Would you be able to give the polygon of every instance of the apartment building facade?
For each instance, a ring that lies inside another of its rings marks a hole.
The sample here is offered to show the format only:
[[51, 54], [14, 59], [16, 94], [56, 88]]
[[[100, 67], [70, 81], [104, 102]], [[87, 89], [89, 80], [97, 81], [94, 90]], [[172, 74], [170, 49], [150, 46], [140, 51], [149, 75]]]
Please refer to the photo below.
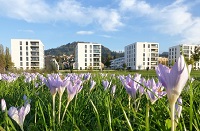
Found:
[[114, 59], [110, 61], [111, 63], [110, 68], [113, 69], [123, 69], [124, 68], [123, 65], [125, 62], [125, 58], [124, 57], [121, 57]]
[[44, 67], [44, 47], [43, 43], [39, 40], [25, 39], [11, 39], [11, 57], [13, 64], [14, 62], [14, 67], [18, 69], [43, 69]]
[[[185, 58], [186, 59], [190, 60], [192, 53], [193, 51], [194, 53], [195, 48], [199, 47], [200, 45], [192, 44], [179, 44], [181, 45], [177, 45], [169, 48], [169, 52], [168, 56], [169, 62], [169, 66], [173, 66], [173, 64], [177, 61], [181, 54], [183, 54]], [[197, 61], [194, 65], [194, 68], [199, 69], [200, 69], [200, 60], [198, 63]]]
[[96, 70], [97, 69], [101, 69], [101, 44], [94, 43], [90, 42], [77, 42], [77, 44], [75, 50], [75, 65], [74, 63], [75, 69], [81, 70], [94, 69]]
[[124, 54], [125, 58], [125, 62], [128, 69], [135, 70], [153, 69], [158, 65], [159, 49], [159, 43], [141, 42], [138, 42], [125, 46], [125, 52]]

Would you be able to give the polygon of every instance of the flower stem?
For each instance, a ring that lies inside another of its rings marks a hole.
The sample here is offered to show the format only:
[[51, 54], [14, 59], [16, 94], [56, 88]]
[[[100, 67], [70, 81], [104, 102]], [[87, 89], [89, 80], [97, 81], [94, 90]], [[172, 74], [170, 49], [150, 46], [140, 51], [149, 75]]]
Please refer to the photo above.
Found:
[[175, 103], [170, 103], [171, 115], [171, 131], [175, 131], [176, 127], [175, 126]]
[[58, 122], [59, 126], [60, 124], [60, 117], [61, 109], [61, 105], [62, 95], [59, 95], [59, 109]]
[[146, 118], [145, 119], [146, 123], [145, 121], [146, 125], [146, 131], [149, 131], [149, 109], [150, 111], [149, 100], [146, 105]]
[[189, 123], [190, 127], [190, 131], [192, 131], [193, 117], [193, 93], [192, 82], [190, 85], [190, 125]]
[[52, 95], [53, 103], [53, 126], [55, 129], [55, 96], [57, 95]]
[[68, 101], [63, 114], [61, 121], [61, 125], [62, 125], [64, 117], [66, 113], [68, 106], [70, 102], [71, 101]]
[[24, 131], [23, 126], [24, 125], [20, 126], [21, 131]]

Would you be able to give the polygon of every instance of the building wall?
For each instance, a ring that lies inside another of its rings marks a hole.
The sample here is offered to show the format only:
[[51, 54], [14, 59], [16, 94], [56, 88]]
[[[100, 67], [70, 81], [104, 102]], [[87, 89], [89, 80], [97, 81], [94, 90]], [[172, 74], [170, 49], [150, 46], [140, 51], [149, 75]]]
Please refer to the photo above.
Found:
[[[186, 59], [190, 59], [192, 54], [193, 51], [194, 53], [195, 47], [199, 47], [200, 45], [190, 44], [179, 44], [181, 45], [174, 46], [169, 48], [169, 54], [168, 59], [169, 57], [169, 66], [173, 66], [173, 64], [177, 61], [181, 54], [185, 54], [184, 55]], [[200, 61], [198, 62], [196, 62], [194, 66], [196, 69], [200, 69]]]
[[75, 51], [75, 69], [80, 69], [78, 70], [85, 69], [83, 70], [88, 69], [101, 69], [101, 44], [92, 43], [86, 42], [82, 42], [84, 43], [77, 43], [77, 45]]
[[110, 69], [123, 69], [123, 65], [125, 62], [124, 63], [125, 58], [123, 57], [119, 57], [121, 58], [117, 58], [110, 61], [111, 63], [110, 67], [112, 68]]
[[23, 39], [11, 39], [11, 58], [14, 65], [17, 69], [31, 69], [35, 68], [40, 69], [44, 68], [44, 47], [43, 43], [39, 40]]
[[159, 43], [140, 42], [139, 42], [137, 42], [126, 46], [125, 49], [125, 62], [127, 66], [127, 68], [135, 70], [145, 69], [149, 68], [150, 69], [155, 69], [155, 65], [156, 67], [158, 64], [158, 57], [159, 47]]

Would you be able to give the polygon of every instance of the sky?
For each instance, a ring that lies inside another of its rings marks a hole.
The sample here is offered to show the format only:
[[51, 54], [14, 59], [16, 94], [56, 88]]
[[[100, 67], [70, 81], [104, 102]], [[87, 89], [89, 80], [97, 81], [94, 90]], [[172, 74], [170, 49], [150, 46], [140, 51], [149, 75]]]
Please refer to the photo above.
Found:
[[10, 47], [10, 43], [11, 39], [37, 39], [41, 40], [45, 47], [45, 50], [58, 47], [62, 45], [76, 41], [93, 42], [101, 44], [113, 51], [124, 51], [124, 47], [135, 42], [155, 42], [159, 43], [159, 53], [167, 51], [169, 47], [181, 44], [200, 44], [200, 0], [0, 0], [0, 43], [5, 47]]

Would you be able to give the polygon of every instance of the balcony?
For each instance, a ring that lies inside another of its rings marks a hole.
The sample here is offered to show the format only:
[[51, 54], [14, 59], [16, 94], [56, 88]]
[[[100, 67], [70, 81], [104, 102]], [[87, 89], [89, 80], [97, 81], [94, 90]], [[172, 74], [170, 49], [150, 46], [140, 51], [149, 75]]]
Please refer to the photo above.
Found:
[[98, 54], [93, 54], [93, 57], [95, 57], [99, 58], [101, 56]]
[[29, 42], [31, 43], [31, 47], [38, 47], [39, 46], [39, 42]]
[[39, 57], [39, 53], [33, 52], [31, 53], [31, 57]]
[[151, 49], [151, 52], [158, 52], [158, 49]]
[[34, 57], [36, 58], [31, 57], [31, 61], [34, 61], [39, 62], [39, 57]]
[[100, 51], [98, 50], [93, 50], [93, 53], [100, 53]]
[[38, 67], [39, 66], [39, 62], [31, 62], [31, 66], [34, 67]]

